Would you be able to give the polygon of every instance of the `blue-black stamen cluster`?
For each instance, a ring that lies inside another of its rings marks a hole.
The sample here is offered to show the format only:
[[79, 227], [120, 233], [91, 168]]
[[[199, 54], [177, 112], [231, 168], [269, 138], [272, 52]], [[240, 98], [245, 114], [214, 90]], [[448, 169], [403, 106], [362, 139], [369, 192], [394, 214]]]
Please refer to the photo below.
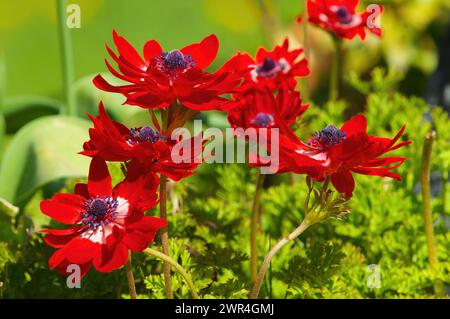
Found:
[[169, 52], [164, 52], [160, 54], [160, 55], [156, 57], [156, 67], [161, 71], [171, 78], [175, 78], [179, 74], [191, 68], [195, 68], [195, 62], [192, 57], [193, 56], [188, 55], [184, 55], [180, 50], [173, 50]]
[[84, 226], [90, 229], [95, 230], [100, 226], [109, 224], [114, 218], [117, 213], [118, 201], [114, 199], [109, 196], [105, 196], [101, 198], [97, 196], [94, 199], [90, 199], [85, 202], [85, 210], [82, 214], [82, 222]]
[[346, 136], [346, 132], [339, 129], [333, 125], [329, 125], [324, 129], [320, 131], [313, 134], [312, 138], [309, 142], [309, 144], [315, 147], [320, 147], [321, 149], [325, 149], [338, 144], [345, 140]]
[[270, 57], [266, 57], [263, 62], [263, 63], [259, 65], [255, 68], [257, 75], [262, 77], [269, 78], [275, 77], [277, 73], [283, 70], [285, 66], [281, 63], [277, 61]]
[[130, 129], [129, 136], [127, 140], [129, 144], [132, 144], [146, 142], [156, 143], [158, 141], [162, 139], [161, 133], [158, 131], [149, 126], [144, 126], [146, 127], [138, 128], [134, 128]]
[[340, 6], [336, 12], [338, 19], [341, 24], [350, 24], [353, 20], [353, 16], [345, 6]]
[[260, 128], [264, 128], [271, 127], [274, 123], [274, 118], [272, 114], [260, 112], [256, 116], [256, 117], [250, 122]]

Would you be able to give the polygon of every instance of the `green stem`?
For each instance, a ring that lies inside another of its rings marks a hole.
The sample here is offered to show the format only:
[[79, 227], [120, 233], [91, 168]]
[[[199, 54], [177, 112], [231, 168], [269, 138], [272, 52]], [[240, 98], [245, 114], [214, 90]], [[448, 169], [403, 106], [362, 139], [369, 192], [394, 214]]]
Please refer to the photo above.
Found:
[[[137, 294], [136, 290], [132, 264], [132, 257], [131, 250], [129, 250], [128, 253], [128, 259], [126, 263], [126, 269], [125, 267], [126, 272], [128, 285], [131, 299], [137, 299]], [[127, 175], [127, 167], [126, 163], [121, 163], [120, 166], [122, 172], [125, 178]]]
[[262, 27], [263, 25], [266, 40], [269, 41], [269, 45], [271, 46], [275, 43], [277, 39], [276, 38], [278, 34], [278, 21], [276, 20], [276, 16], [267, 6], [267, 4], [265, 0], [257, 0], [258, 7], [259, 7], [262, 20]]
[[[126, 269], [125, 267], [126, 272], [128, 285], [131, 299], [137, 299], [137, 294], [136, 290], [132, 264], [132, 257], [131, 250], [129, 250], [128, 253], [128, 259], [126, 263]], [[122, 172], [125, 178], [127, 175], [127, 167], [125, 162], [120, 164], [120, 167]]]
[[[310, 52], [309, 42], [308, 39], [309, 35], [308, 28], [309, 24], [308, 21], [303, 21], [303, 25], [304, 37], [303, 43], [305, 59], [307, 60], [310, 67], [311, 67]], [[303, 79], [303, 82], [304, 86], [302, 92], [302, 96], [303, 100], [308, 101], [310, 96], [310, 91], [309, 76], [308, 76]], [[307, 1], [305, 1], [304, 10], [304, 15], [306, 18], [307, 14]]]
[[143, 251], [147, 254], [162, 260], [167, 264], [173, 267], [185, 280], [190, 290], [191, 294], [194, 299], [199, 299], [199, 297], [197, 293], [194, 285], [190, 277], [184, 269], [183, 267], [170, 257], [165, 254], [151, 248], [148, 248]]
[[250, 265], [252, 282], [255, 282], [257, 275], [258, 267], [257, 263], [258, 259], [258, 253], [257, 240], [259, 227], [260, 213], [259, 215], [260, 199], [261, 195], [265, 176], [258, 171], [256, 179], [255, 191], [253, 199], [251, 218], [251, 231], [250, 236], [251, 246], [250, 244], [251, 252]]
[[131, 299], [137, 299], [137, 294], [135, 285], [134, 274], [133, 276], [132, 260], [131, 251], [129, 251], [129, 256], [126, 265], [126, 270], [128, 283], [130, 294]]
[[[432, 151], [433, 143], [436, 137], [435, 132], [426, 134], [423, 148], [421, 172], [421, 185], [423, 201], [423, 212], [425, 231], [428, 250], [428, 257], [431, 270], [435, 275], [437, 271], [439, 262], [437, 256], [436, 247], [433, 226], [430, 190], [430, 171]], [[438, 279], [433, 282], [435, 294], [438, 296], [444, 296], [444, 287], [442, 281]]]
[[[167, 220], [167, 179], [162, 173], [160, 176], [160, 217]], [[163, 265], [163, 270], [165, 282], [166, 296], [169, 300], [174, 298], [171, 282], [170, 265], [165, 261]], [[168, 256], [170, 256], [169, 245], [169, 241], [168, 228], [167, 226], [161, 229], [161, 240], [163, 253]], [[168, 125], [168, 111], [165, 109], [161, 109], [161, 122], [163, 133], [165, 133], [167, 129]]]
[[443, 173], [443, 177], [442, 196], [442, 213], [445, 217], [446, 213], [446, 209], [447, 193], [447, 185], [449, 181], [448, 170], [447, 166], [446, 168], [445, 166], [445, 170]]
[[66, 24], [67, 13], [66, 12], [67, 4], [66, 0], [56, 0], [58, 20], [58, 24], [60, 48], [62, 66], [63, 88], [64, 86], [65, 107], [66, 105], [65, 113], [71, 116], [77, 116], [77, 107], [74, 92], [72, 86], [74, 79], [73, 54], [70, 31]]
[[4, 100], [6, 79], [6, 65], [4, 59], [3, 52], [0, 51], [0, 159], [3, 151], [3, 147], [4, 139], [6, 131], [5, 122], [3, 115]]
[[4, 101], [6, 82], [6, 67], [4, 55], [2, 51], [0, 51], [0, 115], [2, 115]]
[[[269, 266], [269, 273], [270, 277], [269, 284], [270, 282], [269, 297], [271, 299], [273, 299], [273, 276], [272, 267], [272, 263], [270, 263]], [[269, 236], [269, 248], [273, 247], [272, 246], [271, 238]]]
[[273, 256], [284, 246], [290, 241], [296, 238], [306, 230], [310, 226], [304, 222], [302, 222], [299, 227], [298, 227], [292, 232], [288, 235], [282, 239], [270, 250], [268, 254], [265, 258], [263, 263], [259, 271], [258, 275], [251, 292], [250, 297], [252, 299], [257, 299], [259, 294], [262, 283], [264, 279], [265, 274]]
[[339, 96], [340, 84], [342, 73], [341, 63], [342, 55], [342, 40], [333, 36], [334, 48], [333, 60], [330, 78], [329, 97], [330, 101], [334, 101], [338, 100]]

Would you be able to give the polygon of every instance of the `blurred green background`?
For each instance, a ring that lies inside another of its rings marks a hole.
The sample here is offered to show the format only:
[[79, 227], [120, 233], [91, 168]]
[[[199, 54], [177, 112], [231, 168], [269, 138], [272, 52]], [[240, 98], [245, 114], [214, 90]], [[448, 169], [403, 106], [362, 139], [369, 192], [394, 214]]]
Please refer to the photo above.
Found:
[[[259, 46], [271, 47], [287, 36], [295, 48], [304, 44], [304, 0], [90, 0], [68, 1], [81, 6], [81, 29], [71, 29], [74, 54], [76, 92], [80, 118], [42, 117], [58, 113], [63, 103], [63, 86], [55, 4], [54, 0], [0, 1], [0, 132], [5, 119], [7, 136], [0, 156], [0, 297], [128, 297], [122, 270], [107, 274], [90, 272], [81, 290], [67, 289], [63, 278], [48, 269], [47, 260], [54, 250], [45, 245], [36, 231], [51, 224], [49, 218], [40, 213], [39, 201], [59, 191], [70, 192], [74, 183], [87, 175], [89, 160], [77, 154], [87, 137], [87, 128], [91, 125], [84, 113], [96, 113], [99, 100], [103, 99], [112, 116], [130, 126], [150, 122], [144, 111], [136, 107], [120, 107], [123, 97], [98, 91], [91, 82], [94, 75], [107, 70], [103, 60], [107, 55], [104, 43], [112, 44], [111, 33], [114, 28], [140, 50], [147, 39], [156, 39], [168, 50], [199, 41], [214, 32], [220, 39], [219, 55], [209, 70], [214, 71], [237, 51], [248, 51], [252, 56]], [[365, 43], [357, 39], [345, 43], [345, 74], [348, 80], [341, 102], [325, 104], [332, 48], [330, 36], [318, 28], [308, 25], [308, 45], [312, 74], [308, 79], [312, 106], [297, 129], [303, 139], [329, 123], [342, 124], [349, 115], [364, 110], [368, 118], [370, 134], [393, 136], [403, 124], [407, 124], [407, 138], [414, 142], [410, 147], [399, 150], [397, 154], [411, 158], [398, 170], [403, 178], [399, 183], [363, 176], [357, 176], [357, 188], [348, 220], [318, 225], [283, 252], [273, 264], [262, 291], [262, 297], [289, 298], [410, 298], [435, 297], [432, 286], [436, 276], [428, 269], [426, 244], [422, 221], [422, 200], [418, 187], [423, 138], [431, 125], [422, 118], [429, 108], [426, 102], [413, 96], [423, 96], [430, 76], [438, 66], [438, 43], [450, 23], [450, 0], [372, 0], [362, 4], [381, 3], [386, 7], [381, 20], [384, 34], [381, 39], [369, 35]], [[171, 252], [191, 274], [203, 297], [247, 297], [249, 286], [247, 261], [249, 252], [247, 245], [252, 193], [254, 189], [254, 171], [243, 165], [210, 165], [202, 164], [196, 175], [173, 186], [170, 208], [174, 213], [171, 217]], [[438, 135], [431, 171], [440, 175], [432, 201], [440, 265], [438, 277], [445, 282], [448, 292], [450, 281], [450, 228], [448, 174], [450, 166], [448, 115], [437, 107], [432, 113]], [[300, 176], [291, 185], [286, 175], [271, 177], [263, 196], [264, 213], [259, 248], [262, 253], [281, 236], [296, 227], [303, 214], [302, 206], [305, 187]], [[162, 298], [164, 293], [160, 262], [136, 255], [136, 280], [141, 297]], [[367, 266], [372, 263], [382, 266], [383, 286], [376, 291], [366, 286]], [[227, 126], [224, 113], [208, 112], [201, 115], [208, 125], [223, 127]], [[189, 297], [181, 278], [175, 278], [174, 287], [177, 297]], [[122, 179], [119, 168], [111, 165], [115, 181]], [[303, 24], [295, 23], [298, 15], [303, 15]], [[298, 87], [304, 89], [303, 80]]]

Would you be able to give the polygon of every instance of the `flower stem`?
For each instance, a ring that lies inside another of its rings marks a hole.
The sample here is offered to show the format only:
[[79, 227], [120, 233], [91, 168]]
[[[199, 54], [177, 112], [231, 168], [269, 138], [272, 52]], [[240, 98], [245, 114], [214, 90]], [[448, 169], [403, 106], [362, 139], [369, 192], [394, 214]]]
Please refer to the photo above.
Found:
[[254, 283], [256, 279], [257, 275], [258, 267], [257, 269], [258, 254], [257, 239], [259, 227], [259, 221], [260, 213], [259, 215], [260, 199], [261, 195], [265, 176], [258, 171], [256, 179], [255, 191], [253, 199], [251, 219], [251, 228], [250, 239], [251, 243], [250, 248], [251, 246], [251, 252], [250, 265], [252, 282]]
[[275, 43], [277, 39], [277, 35], [279, 34], [278, 26], [278, 22], [275, 15], [273, 14], [271, 10], [269, 10], [266, 0], [257, 0], [257, 3], [259, 8], [262, 21], [263, 30], [265, 34], [265, 38], [268, 42], [270, 46], [274, 43]]
[[6, 133], [5, 122], [3, 115], [4, 96], [5, 92], [6, 80], [6, 67], [4, 59], [4, 56], [2, 51], [0, 51], [0, 158], [1, 158], [3, 150], [4, 138]]
[[134, 277], [133, 273], [132, 262], [132, 258], [131, 251], [129, 251], [129, 256], [126, 265], [126, 271], [127, 275], [128, 283], [130, 294], [131, 299], [137, 299], [137, 295], [136, 290]]
[[[167, 220], [167, 205], [166, 207], [167, 199], [167, 181], [165, 176], [161, 174], [160, 179], [160, 217]], [[173, 299], [173, 293], [171, 285], [170, 265], [164, 261], [163, 268], [166, 291], [166, 295], [168, 299]], [[168, 228], [167, 226], [161, 229], [161, 237], [162, 247], [163, 253], [168, 256], [170, 255], [169, 248], [169, 243]]]
[[[421, 185], [423, 201], [423, 212], [425, 231], [428, 250], [428, 257], [431, 270], [435, 275], [438, 268], [438, 263], [439, 263], [437, 255], [433, 226], [431, 206], [430, 185], [430, 171], [432, 151], [433, 143], [436, 137], [435, 131], [426, 134], [425, 138], [422, 155], [421, 178]], [[436, 296], [444, 296], [444, 287], [442, 281], [436, 278], [433, 283]]]
[[[309, 24], [307, 20], [307, 18], [306, 21], [303, 21], [303, 31], [304, 31], [303, 35], [304, 41], [303, 39], [304, 55], [306, 60], [307, 60], [309, 64], [309, 66], [311, 62], [310, 57], [309, 34], [309, 29], [308, 31]], [[303, 84], [302, 98], [305, 100], [309, 100], [310, 96], [310, 89], [309, 76], [306, 76], [303, 81], [304, 86]], [[305, 1], [304, 4], [304, 16], [306, 17], [308, 12], [307, 7], [307, 1]]]
[[[132, 257], [131, 250], [129, 250], [128, 253], [128, 259], [126, 263], [126, 272], [129, 289], [131, 299], [137, 299], [137, 295], [136, 290], [132, 264]], [[127, 166], [125, 162], [120, 164], [120, 167], [122, 172], [125, 178], [127, 175]]]
[[339, 94], [341, 77], [341, 73], [342, 67], [341, 69], [342, 49], [342, 40], [338, 38], [333, 36], [334, 48], [333, 60], [330, 79], [329, 94], [329, 101], [335, 101], [339, 98]]
[[64, 90], [65, 102], [65, 113], [71, 116], [77, 116], [77, 107], [74, 93], [72, 86], [74, 79], [73, 55], [70, 31], [66, 24], [66, 12], [67, 4], [66, 0], [57, 0], [58, 25], [59, 33], [60, 50], [62, 66], [62, 73]]
[[257, 299], [260, 291], [261, 286], [263, 282], [265, 274], [273, 256], [284, 246], [290, 241], [296, 238], [306, 230], [310, 226], [304, 222], [302, 222], [299, 227], [298, 227], [292, 232], [288, 235], [279, 241], [269, 252], [267, 256], [266, 256], [257, 276], [257, 278], [252, 289], [250, 296], [251, 299]]
[[190, 277], [181, 265], [177, 263], [177, 262], [167, 255], [151, 248], [148, 248], [143, 251], [147, 254], [157, 258], [163, 260], [165, 264], [167, 264], [173, 267], [185, 280], [190, 290], [193, 299], [199, 299], [199, 297], [197, 293], [194, 285]]
[[442, 199], [442, 214], [445, 215], [446, 215], [446, 208], [447, 194], [446, 196], [447, 190], [447, 185], [449, 181], [448, 170], [448, 168], [445, 168], [445, 170], [443, 173]]
[[[167, 179], [162, 173], [160, 176], [160, 217], [167, 220]], [[170, 265], [166, 262], [164, 262], [163, 267], [164, 276], [165, 282], [166, 296], [169, 300], [174, 298], [171, 282]], [[162, 250], [165, 255], [170, 256], [169, 245], [169, 241], [168, 228], [167, 226], [161, 229], [161, 236]], [[168, 124], [168, 111], [165, 109], [161, 109], [161, 121], [163, 133], [167, 130]]]

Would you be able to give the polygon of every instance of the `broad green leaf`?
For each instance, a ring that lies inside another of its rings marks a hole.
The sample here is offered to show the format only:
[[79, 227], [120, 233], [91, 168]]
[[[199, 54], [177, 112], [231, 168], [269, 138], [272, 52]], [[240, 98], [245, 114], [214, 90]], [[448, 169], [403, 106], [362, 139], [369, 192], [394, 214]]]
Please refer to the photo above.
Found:
[[87, 175], [89, 159], [77, 154], [82, 148], [83, 142], [87, 140], [89, 123], [84, 120], [62, 116], [50, 116], [37, 119], [29, 123], [18, 132], [6, 149], [0, 168], [0, 196], [15, 204], [20, 203], [27, 199], [40, 187], [52, 181], [70, 177], [78, 177]]
[[54, 115], [58, 113], [61, 106], [61, 102], [50, 98], [38, 96], [19, 96], [5, 99], [5, 104], [3, 108], [3, 112], [6, 122], [6, 133], [14, 133], [29, 122], [37, 118], [49, 115]]

